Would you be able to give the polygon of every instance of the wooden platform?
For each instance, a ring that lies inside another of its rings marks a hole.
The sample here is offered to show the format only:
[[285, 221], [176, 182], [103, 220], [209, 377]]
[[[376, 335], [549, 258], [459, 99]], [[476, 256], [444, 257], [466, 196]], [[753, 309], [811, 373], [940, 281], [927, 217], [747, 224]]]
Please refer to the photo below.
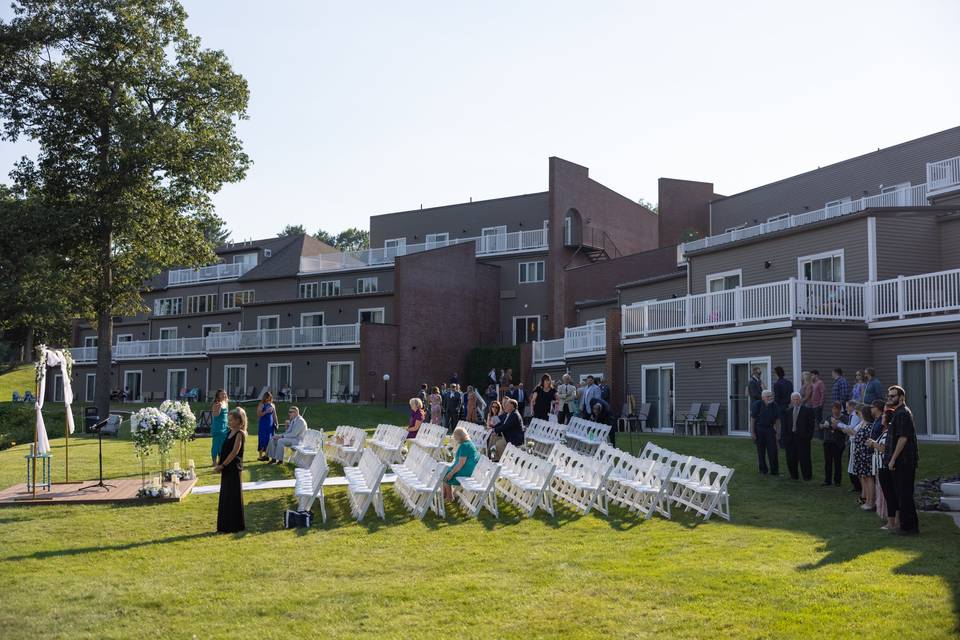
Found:
[[[82, 492], [81, 487], [89, 487], [98, 483], [97, 479], [75, 483], [54, 483], [49, 492], [38, 488], [36, 500], [32, 498], [32, 493], [28, 491], [25, 483], [21, 483], [0, 491], [0, 506], [83, 504], [132, 503], [150, 504], [154, 503], [179, 502], [189, 495], [196, 483], [196, 479], [180, 481], [181, 498], [137, 498], [136, 494], [142, 485], [141, 477], [133, 477], [104, 480], [105, 484], [111, 485], [109, 492], [99, 486]], [[169, 482], [165, 485], [173, 487]]]

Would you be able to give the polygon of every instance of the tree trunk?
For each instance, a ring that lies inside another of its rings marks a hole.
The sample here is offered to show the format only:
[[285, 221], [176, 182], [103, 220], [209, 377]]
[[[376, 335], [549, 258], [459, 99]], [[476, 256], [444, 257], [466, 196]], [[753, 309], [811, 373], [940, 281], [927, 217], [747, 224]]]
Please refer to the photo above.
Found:
[[104, 419], [109, 416], [111, 392], [115, 385], [122, 389], [122, 382], [119, 378], [119, 369], [116, 373], [117, 378], [115, 382], [112, 375], [112, 349], [113, 321], [111, 300], [112, 278], [111, 253], [112, 232], [108, 229], [101, 236], [101, 253], [102, 261], [101, 286], [97, 301], [96, 315], [98, 340], [96, 376], [95, 383], [95, 402], [100, 418]]
[[34, 361], [34, 329], [32, 326], [27, 328], [27, 331], [24, 344], [24, 349], [22, 362], [26, 363]]

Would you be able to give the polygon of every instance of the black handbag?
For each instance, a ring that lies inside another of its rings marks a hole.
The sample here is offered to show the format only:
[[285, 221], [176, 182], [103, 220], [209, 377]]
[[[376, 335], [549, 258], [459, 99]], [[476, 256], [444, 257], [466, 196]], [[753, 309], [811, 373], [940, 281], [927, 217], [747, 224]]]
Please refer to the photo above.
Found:
[[310, 528], [312, 521], [313, 514], [309, 511], [286, 510], [284, 516], [284, 527], [288, 529], [293, 528]]

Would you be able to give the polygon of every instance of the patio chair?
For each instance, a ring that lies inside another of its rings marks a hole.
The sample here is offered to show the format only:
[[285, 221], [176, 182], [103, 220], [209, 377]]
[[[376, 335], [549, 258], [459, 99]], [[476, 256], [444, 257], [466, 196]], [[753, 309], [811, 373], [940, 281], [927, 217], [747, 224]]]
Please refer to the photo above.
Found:
[[721, 403], [711, 403], [703, 413], [694, 423], [695, 430], [699, 431], [699, 426], [703, 426], [704, 435], [710, 435], [710, 428], [715, 428], [722, 432], [722, 426], [719, 421], [720, 407]]
[[324, 397], [324, 390], [320, 388], [309, 388], [307, 391], [307, 399], [315, 399], [322, 400]]
[[693, 402], [687, 412], [679, 412], [675, 415], [674, 422], [674, 430], [676, 434], [681, 426], [682, 427], [685, 435], [689, 433], [689, 428], [692, 423], [699, 418], [701, 410], [702, 403], [698, 402]]
[[294, 389], [292, 393], [292, 401], [296, 402], [307, 397], [304, 389]]

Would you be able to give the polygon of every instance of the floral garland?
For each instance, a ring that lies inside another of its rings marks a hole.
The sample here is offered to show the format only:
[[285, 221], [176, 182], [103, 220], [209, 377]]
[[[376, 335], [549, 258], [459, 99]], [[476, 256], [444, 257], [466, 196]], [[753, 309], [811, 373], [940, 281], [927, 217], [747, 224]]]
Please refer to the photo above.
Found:
[[[41, 343], [36, 348], [38, 356], [38, 360], [35, 366], [35, 382], [39, 385], [41, 379], [45, 373], [47, 365], [47, 354], [50, 349], [46, 345]], [[72, 379], [74, 360], [70, 350], [65, 348], [60, 351], [66, 363], [67, 377]]]
[[189, 403], [177, 401], [165, 400], [159, 407], [159, 411], [165, 414], [175, 424], [175, 440], [184, 443], [193, 439], [195, 434], [197, 424], [195, 415], [190, 408]]
[[161, 456], [165, 456], [171, 450], [176, 439], [177, 427], [167, 414], [162, 412], [156, 408], [148, 407], [138, 411], [131, 416], [131, 435], [137, 456], [142, 459], [150, 455], [153, 446], [156, 446]]

